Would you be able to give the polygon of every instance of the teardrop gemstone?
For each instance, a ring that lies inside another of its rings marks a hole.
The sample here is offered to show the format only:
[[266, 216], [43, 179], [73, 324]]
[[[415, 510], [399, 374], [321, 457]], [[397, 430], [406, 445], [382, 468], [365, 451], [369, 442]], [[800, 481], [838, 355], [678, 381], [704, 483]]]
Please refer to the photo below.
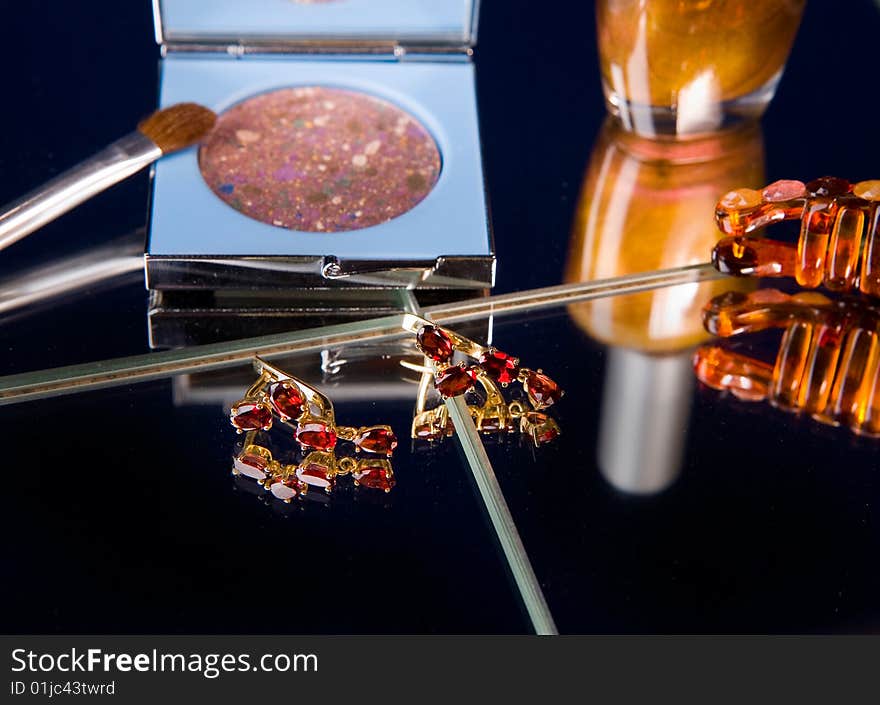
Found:
[[546, 414], [539, 412], [528, 412], [524, 417], [523, 428], [528, 428], [529, 434], [537, 445], [548, 443], [554, 440], [561, 434], [558, 426], [554, 420]]
[[787, 201], [805, 196], [806, 192], [806, 187], [803, 182], [795, 180], [777, 180], [763, 189], [762, 194], [764, 200], [770, 203], [775, 203]]
[[304, 407], [305, 401], [302, 395], [294, 385], [285, 381], [281, 381], [271, 385], [269, 392], [269, 399], [274, 409], [283, 420], [295, 419], [301, 417]]
[[425, 325], [416, 333], [416, 342], [419, 349], [428, 357], [437, 362], [447, 362], [452, 356], [454, 350], [454, 346], [450, 337], [441, 329], [431, 325]]
[[230, 414], [230, 420], [233, 426], [242, 431], [248, 431], [265, 429], [272, 425], [272, 414], [269, 406], [261, 402], [257, 402], [243, 401], [232, 407]]
[[457, 366], [451, 366], [439, 372], [435, 379], [435, 386], [438, 392], [444, 397], [450, 397], [459, 396], [465, 393], [474, 386], [474, 377], [471, 372], [456, 365]]
[[275, 497], [285, 502], [289, 502], [299, 494], [299, 487], [296, 479], [291, 477], [285, 480], [279, 479], [270, 485], [270, 491]]
[[837, 177], [825, 176], [806, 183], [806, 189], [809, 195], [815, 197], [822, 197], [833, 198], [848, 193], [851, 189], [851, 185], [847, 180]]
[[391, 429], [383, 427], [370, 427], [361, 430], [352, 442], [359, 448], [367, 452], [391, 456], [398, 443], [396, 436]]
[[295, 437], [298, 443], [304, 447], [321, 450], [331, 450], [336, 446], [337, 440], [337, 435], [335, 430], [326, 423], [318, 421], [299, 423], [295, 435]]
[[540, 372], [530, 371], [524, 384], [525, 390], [533, 404], [539, 408], [547, 407], [557, 402], [562, 397], [563, 393], [562, 389], [550, 378], [546, 375]]

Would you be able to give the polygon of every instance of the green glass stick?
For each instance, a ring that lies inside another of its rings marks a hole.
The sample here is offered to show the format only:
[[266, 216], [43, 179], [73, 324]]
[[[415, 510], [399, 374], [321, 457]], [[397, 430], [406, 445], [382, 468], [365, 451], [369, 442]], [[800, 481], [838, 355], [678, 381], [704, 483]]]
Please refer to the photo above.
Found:
[[[401, 329], [402, 316], [390, 316], [351, 323], [140, 355], [0, 377], [0, 405], [156, 379], [178, 374], [229, 367], [246, 363], [256, 355], [269, 359], [284, 355], [309, 352], [351, 343], [393, 339], [409, 334]], [[630, 294], [655, 288], [684, 284], [723, 277], [708, 264], [678, 268], [581, 283], [563, 285], [428, 307], [422, 312], [442, 324], [559, 306], [614, 295]]]

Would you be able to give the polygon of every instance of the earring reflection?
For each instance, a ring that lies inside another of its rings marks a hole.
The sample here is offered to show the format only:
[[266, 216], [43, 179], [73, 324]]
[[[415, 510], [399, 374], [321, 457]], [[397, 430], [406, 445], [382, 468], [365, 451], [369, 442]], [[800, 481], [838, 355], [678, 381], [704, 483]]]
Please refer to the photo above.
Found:
[[366, 457], [362, 458], [338, 457], [334, 451], [310, 450], [297, 462], [284, 463], [275, 458], [269, 447], [270, 439], [266, 432], [250, 431], [245, 436], [240, 449], [233, 456], [232, 475], [250, 478], [278, 499], [288, 503], [298, 497], [303, 497], [312, 489], [319, 489], [328, 494], [336, 487], [338, 478], [351, 475], [354, 486], [378, 490], [389, 493], [396, 483], [391, 463], [387, 458]]

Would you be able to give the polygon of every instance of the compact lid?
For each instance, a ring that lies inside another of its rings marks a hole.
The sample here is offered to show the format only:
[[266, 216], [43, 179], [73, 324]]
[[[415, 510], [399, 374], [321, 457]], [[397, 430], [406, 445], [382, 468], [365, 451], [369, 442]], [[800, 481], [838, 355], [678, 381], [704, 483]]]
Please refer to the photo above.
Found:
[[420, 43], [450, 45], [472, 45], [475, 41], [479, 0], [246, 0], [153, 0], [157, 40], [161, 44], [221, 44], [287, 44], [348, 42], [367, 43]]

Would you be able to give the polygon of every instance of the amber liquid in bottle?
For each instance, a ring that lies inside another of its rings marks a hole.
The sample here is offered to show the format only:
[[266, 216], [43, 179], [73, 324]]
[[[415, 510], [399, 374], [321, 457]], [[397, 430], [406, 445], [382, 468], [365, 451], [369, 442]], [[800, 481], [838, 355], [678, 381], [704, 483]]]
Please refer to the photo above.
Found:
[[[725, 112], [752, 118], [759, 116], [771, 98], [794, 39], [805, 2], [800, 0], [597, 0], [597, 22], [601, 75], [611, 111], [620, 116], [624, 124], [643, 134], [670, 132], [680, 134], [703, 132], [720, 127], [726, 119]], [[663, 112], [668, 113], [669, 125], [664, 125]]]

